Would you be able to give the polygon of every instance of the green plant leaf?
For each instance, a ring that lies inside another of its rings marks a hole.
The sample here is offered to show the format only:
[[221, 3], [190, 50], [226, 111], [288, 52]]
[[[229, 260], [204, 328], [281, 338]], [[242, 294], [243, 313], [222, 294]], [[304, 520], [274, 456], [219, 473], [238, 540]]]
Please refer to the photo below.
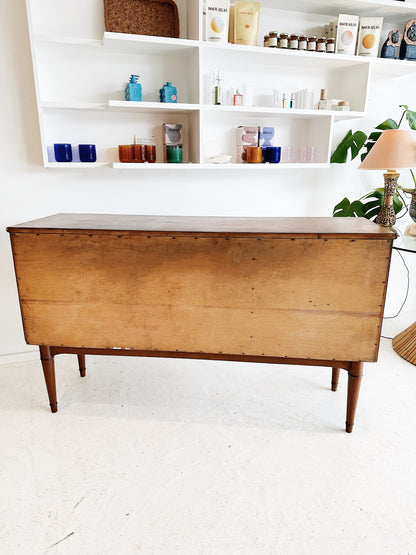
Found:
[[341, 202], [334, 207], [333, 212], [333, 217], [363, 217], [364, 213], [362, 209], [362, 201], [354, 201], [351, 203], [348, 198], [344, 198]]
[[351, 140], [351, 145], [350, 143], [351, 152], [351, 159], [353, 159], [358, 155], [360, 151], [367, 139], [367, 135], [363, 132], [361, 131], [357, 131], [352, 135]]
[[[393, 198], [393, 207], [397, 215], [400, 212], [403, 207], [403, 203], [397, 191], [395, 191]], [[384, 201], [384, 187], [382, 188], [377, 188], [373, 193], [369, 193], [369, 195], [373, 194], [373, 196], [377, 196], [380, 200], [382, 204]]]
[[351, 159], [353, 159], [358, 155], [360, 151], [367, 139], [367, 135], [361, 131], [357, 131], [353, 134], [351, 129], [345, 136], [334, 152], [331, 157], [331, 163], [346, 163], [348, 156], [348, 151], [351, 150]]
[[416, 112], [408, 110], [406, 115], [409, 125], [412, 130], [416, 130]]
[[372, 196], [371, 194], [368, 196], [364, 198], [368, 198], [367, 202], [363, 203], [363, 207], [364, 217], [365, 217], [370, 220], [375, 219], [375, 218], [378, 214], [380, 211], [382, 205], [382, 201], [378, 198], [371, 200]]
[[[377, 217], [383, 204], [384, 198], [384, 189], [380, 188], [372, 191], [363, 197], [363, 201], [357, 200], [351, 202], [348, 198], [344, 198], [341, 202], [336, 205], [333, 210], [333, 217], [365, 217], [366, 219], [373, 220]], [[393, 205], [396, 215], [400, 212], [403, 207], [403, 204], [398, 194], [396, 192], [393, 198]]]
[[[371, 192], [364, 197], [363, 207], [364, 217], [370, 220], [374, 220], [377, 216], [383, 204], [384, 200], [384, 190], [382, 187]], [[395, 192], [393, 199], [393, 207], [396, 214], [397, 214], [403, 209], [403, 204], [397, 192]]]
[[331, 163], [344, 163], [347, 161], [348, 151], [348, 146], [350, 139], [352, 136], [352, 130], [349, 130], [346, 135], [339, 144], [334, 152], [331, 157]]
[[380, 130], [379, 132], [375, 132], [371, 133], [368, 139], [367, 143], [365, 143], [364, 148], [366, 148], [366, 151], [361, 154], [361, 161], [363, 161], [374, 146], [379, 137], [380, 137], [382, 133]]
[[381, 136], [382, 132], [380, 131], [376, 132], [373, 132], [369, 135], [368, 140], [373, 142], [377, 141], [380, 136]]
[[399, 126], [398, 125], [393, 119], [389, 118], [375, 128], [378, 129], [384, 130], [388, 129], [398, 129]]

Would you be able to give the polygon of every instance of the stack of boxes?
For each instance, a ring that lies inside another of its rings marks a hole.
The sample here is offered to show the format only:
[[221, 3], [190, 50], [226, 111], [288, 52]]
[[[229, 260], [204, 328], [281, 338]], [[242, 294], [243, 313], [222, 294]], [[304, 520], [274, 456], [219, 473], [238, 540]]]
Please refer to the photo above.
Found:
[[259, 126], [239, 126], [236, 130], [236, 163], [246, 163], [246, 151], [248, 146], [252, 146], [259, 147]]

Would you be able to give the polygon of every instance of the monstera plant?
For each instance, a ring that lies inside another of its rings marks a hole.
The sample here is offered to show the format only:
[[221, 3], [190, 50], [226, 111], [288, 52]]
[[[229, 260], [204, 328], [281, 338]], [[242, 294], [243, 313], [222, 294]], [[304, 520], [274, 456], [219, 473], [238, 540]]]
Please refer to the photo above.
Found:
[[[331, 163], [344, 163], [348, 161], [349, 155], [351, 160], [355, 158], [361, 153], [361, 161], [363, 161], [373, 146], [384, 130], [391, 129], [399, 129], [404, 119], [406, 119], [411, 129], [416, 131], [416, 112], [410, 110], [407, 105], [399, 105], [404, 110], [398, 123], [394, 120], [389, 118], [377, 126], [368, 136], [362, 131], [353, 132], [350, 129], [336, 148], [331, 158]], [[383, 203], [384, 197], [384, 188], [377, 188], [358, 199], [351, 201], [346, 197], [333, 208], [333, 217], [349, 217], [351, 216], [364, 217], [371, 220], [375, 219], [379, 212]], [[401, 196], [401, 192], [412, 194], [412, 203], [416, 202], [416, 179], [413, 170], [410, 169], [414, 185], [413, 189], [398, 187], [393, 200], [393, 204], [396, 214], [399, 214], [404, 207], [407, 212], [406, 203]]]

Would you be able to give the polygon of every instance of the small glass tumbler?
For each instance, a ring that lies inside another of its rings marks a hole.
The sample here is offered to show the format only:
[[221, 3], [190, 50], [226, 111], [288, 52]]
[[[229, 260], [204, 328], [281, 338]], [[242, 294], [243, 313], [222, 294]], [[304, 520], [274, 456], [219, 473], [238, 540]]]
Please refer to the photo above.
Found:
[[262, 158], [263, 150], [261, 147], [249, 146], [247, 148], [247, 163], [262, 163]]
[[118, 145], [119, 158], [120, 162], [125, 163], [133, 162], [132, 161], [132, 145]]
[[96, 146], [93, 144], [80, 144], [78, 145], [79, 151], [79, 157], [81, 162], [87, 162], [91, 163], [96, 162], [97, 159], [96, 154]]
[[146, 146], [145, 144], [146, 155], [146, 159], [148, 163], [155, 163], [156, 161], [156, 146], [153, 144], [147, 144]]
[[307, 147], [305, 146], [299, 146], [297, 147], [296, 148], [296, 160], [294, 160], [298, 163], [303, 163], [307, 162]]
[[270, 163], [279, 163], [281, 159], [281, 147], [277, 147], [271, 146], [272, 147], [267, 147], [263, 150], [265, 150], [264, 157], [264, 161]]
[[146, 145], [142, 144], [133, 144], [132, 147], [133, 160], [131, 160], [135, 163], [144, 163], [146, 160]]
[[56, 143], [55, 142], [54, 147], [55, 158], [57, 162], [72, 162], [73, 157], [72, 156], [72, 148], [71, 144], [63, 143]]
[[317, 160], [317, 147], [315, 146], [308, 146], [310, 147], [306, 147], [306, 162], [311, 163], [315, 163]]
[[167, 145], [166, 148], [166, 158], [168, 163], [181, 163], [182, 161], [182, 145]]

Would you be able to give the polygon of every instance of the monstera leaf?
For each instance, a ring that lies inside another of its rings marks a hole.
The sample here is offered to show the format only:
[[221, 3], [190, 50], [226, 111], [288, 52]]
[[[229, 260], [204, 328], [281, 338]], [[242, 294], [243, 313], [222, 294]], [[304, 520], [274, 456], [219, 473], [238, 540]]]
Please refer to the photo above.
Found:
[[361, 201], [357, 200], [352, 202], [347, 198], [345, 197], [341, 202], [334, 207], [333, 212], [333, 217], [364, 217], [363, 205]]
[[416, 130], [416, 112], [409, 110], [408, 105], [399, 105], [404, 110], [398, 123], [390, 117], [374, 128], [379, 131], [372, 132], [368, 137], [364, 132], [360, 131], [353, 133], [350, 129], [337, 147], [331, 157], [331, 163], [347, 163], [349, 150], [351, 152], [351, 161], [357, 156], [363, 148], [365, 149], [361, 154], [361, 161], [363, 161], [368, 154], [383, 131], [393, 129], [399, 129], [404, 117], [408, 122], [409, 126], [412, 130]]
[[351, 159], [353, 159], [357, 156], [364, 145], [367, 139], [367, 135], [361, 131], [357, 131], [353, 134], [351, 129], [347, 134], [338, 146], [334, 152], [331, 157], [331, 163], [346, 163], [348, 156], [348, 152], [351, 151]]
[[[360, 199], [351, 202], [348, 198], [344, 198], [341, 202], [334, 207], [333, 212], [333, 217], [364, 217], [370, 220], [374, 220], [377, 216], [383, 204], [384, 198], [384, 189], [376, 189]], [[399, 213], [403, 206], [403, 204], [398, 194], [396, 192], [393, 198], [393, 207], [396, 214]]]

